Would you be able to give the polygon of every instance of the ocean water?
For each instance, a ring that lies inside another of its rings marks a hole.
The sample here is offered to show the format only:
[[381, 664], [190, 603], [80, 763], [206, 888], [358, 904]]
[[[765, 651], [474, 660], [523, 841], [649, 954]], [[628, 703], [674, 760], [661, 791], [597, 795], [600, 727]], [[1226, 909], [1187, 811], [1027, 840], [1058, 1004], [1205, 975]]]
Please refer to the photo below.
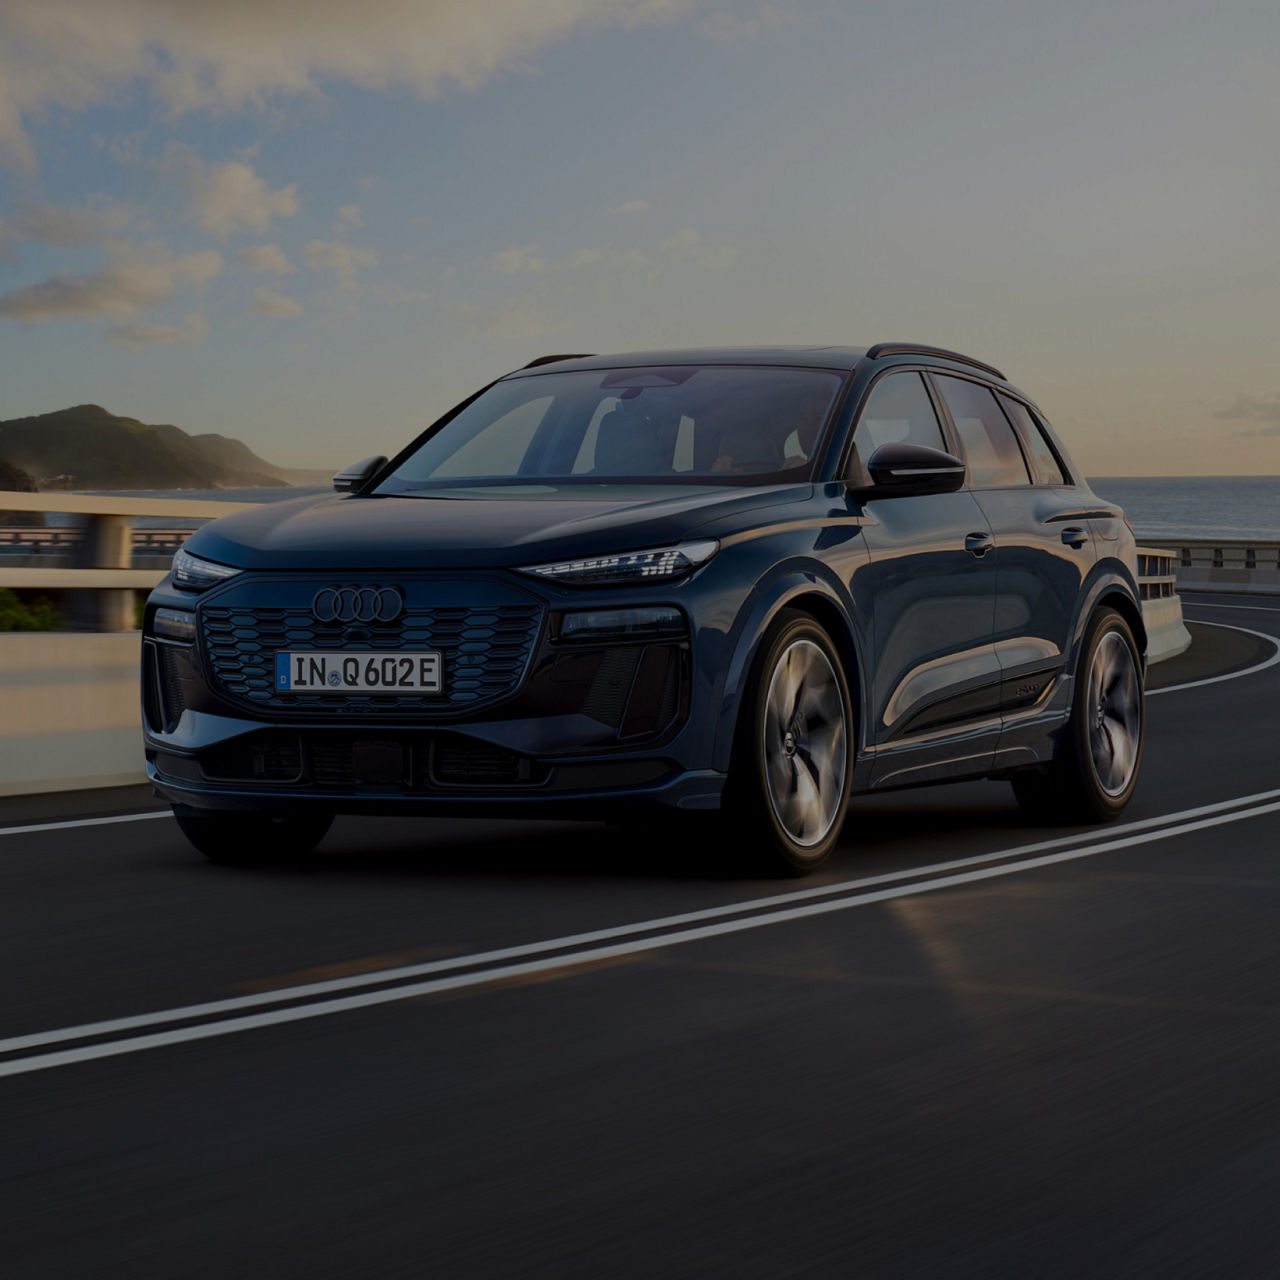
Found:
[[[1089, 481], [1096, 493], [1123, 506], [1139, 537], [1170, 539], [1181, 537], [1280, 540], [1280, 476], [1260, 477], [1099, 477]], [[289, 487], [223, 490], [133, 491], [127, 496], [253, 502], [273, 502], [331, 491], [326, 488]], [[137, 521], [143, 527], [175, 527], [188, 523], [171, 519], [149, 518]], [[50, 524], [72, 523], [74, 518], [49, 516]]]
[[1097, 494], [1122, 505], [1138, 536], [1158, 539], [1205, 538], [1280, 540], [1280, 476], [1253, 477], [1098, 477], [1089, 482]]

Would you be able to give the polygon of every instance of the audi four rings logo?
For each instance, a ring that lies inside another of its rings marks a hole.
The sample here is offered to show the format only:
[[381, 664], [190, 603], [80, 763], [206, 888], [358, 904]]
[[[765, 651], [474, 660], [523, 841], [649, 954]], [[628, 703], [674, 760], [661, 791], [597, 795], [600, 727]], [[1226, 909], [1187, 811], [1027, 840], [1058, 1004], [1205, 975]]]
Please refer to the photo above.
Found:
[[328, 587], [318, 592], [312, 602], [312, 614], [322, 623], [336, 622], [351, 623], [389, 622], [399, 617], [403, 610], [403, 597], [398, 589], [390, 587]]

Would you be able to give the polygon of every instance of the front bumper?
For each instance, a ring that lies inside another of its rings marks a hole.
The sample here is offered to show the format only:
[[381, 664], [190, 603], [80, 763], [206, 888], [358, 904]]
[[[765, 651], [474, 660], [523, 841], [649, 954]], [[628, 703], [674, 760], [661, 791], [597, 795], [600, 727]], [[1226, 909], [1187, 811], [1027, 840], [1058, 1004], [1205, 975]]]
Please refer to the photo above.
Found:
[[[684, 635], [562, 643], [557, 620], [564, 609], [596, 606], [591, 593], [540, 593], [496, 575], [396, 575], [409, 604], [399, 628], [322, 626], [308, 612], [320, 579], [313, 575], [245, 575], [195, 598], [162, 583], [149, 602], [143, 648], [143, 721], [148, 774], [157, 793], [176, 804], [207, 810], [482, 813], [599, 816], [623, 807], [716, 808], [723, 785], [693, 711], [693, 623]], [[264, 677], [278, 651], [295, 648], [369, 649], [390, 654], [398, 648], [442, 650], [453, 679], [448, 697], [280, 695]], [[151, 634], [150, 617], [158, 606], [196, 608], [195, 643], [180, 644]], [[631, 603], [613, 589], [604, 597], [612, 608]], [[636, 604], [653, 603], [652, 591]]]

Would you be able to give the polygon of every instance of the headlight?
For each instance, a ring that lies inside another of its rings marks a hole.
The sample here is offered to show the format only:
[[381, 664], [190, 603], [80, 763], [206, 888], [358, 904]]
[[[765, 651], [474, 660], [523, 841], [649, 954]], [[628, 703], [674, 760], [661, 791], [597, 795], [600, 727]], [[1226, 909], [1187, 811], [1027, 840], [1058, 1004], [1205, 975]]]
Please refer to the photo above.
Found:
[[172, 564], [173, 585], [186, 590], [196, 592], [206, 590], [241, 572], [239, 569], [199, 558], [182, 549], [175, 554]]
[[680, 577], [709, 560], [719, 548], [716, 540], [702, 540], [662, 548], [524, 567], [520, 571], [543, 578], [567, 584], [584, 586], [669, 581]]

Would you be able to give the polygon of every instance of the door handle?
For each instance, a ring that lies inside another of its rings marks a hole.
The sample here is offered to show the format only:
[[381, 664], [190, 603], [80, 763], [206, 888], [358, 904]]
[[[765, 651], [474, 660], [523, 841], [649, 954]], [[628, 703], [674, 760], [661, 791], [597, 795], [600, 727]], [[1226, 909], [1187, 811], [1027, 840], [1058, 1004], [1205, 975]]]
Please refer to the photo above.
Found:
[[994, 546], [994, 540], [990, 534], [984, 533], [971, 533], [965, 537], [965, 549], [979, 559], [984, 557]]
[[1073, 526], [1063, 529], [1061, 539], [1064, 544], [1077, 549], [1084, 545], [1089, 539], [1088, 531], [1080, 527]]

